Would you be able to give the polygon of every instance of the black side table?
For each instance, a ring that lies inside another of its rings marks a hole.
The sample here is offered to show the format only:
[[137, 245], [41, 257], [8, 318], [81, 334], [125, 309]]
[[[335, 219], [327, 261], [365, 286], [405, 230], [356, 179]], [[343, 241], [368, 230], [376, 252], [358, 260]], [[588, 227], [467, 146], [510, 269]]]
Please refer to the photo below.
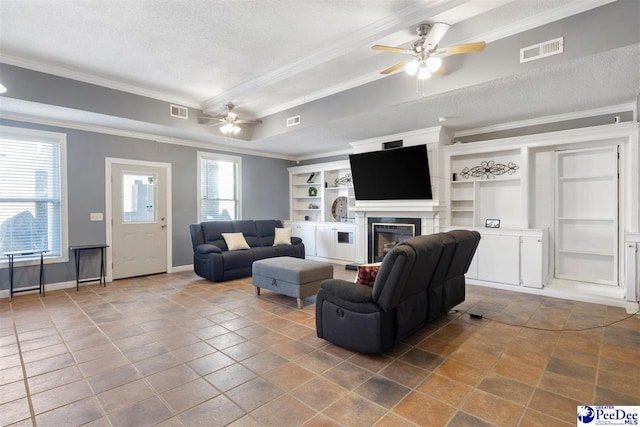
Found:
[[[3, 252], [3, 255], [8, 257], [9, 265], [10, 289], [10, 301], [11, 301], [14, 293], [25, 292], [35, 290], [39, 290], [40, 295], [45, 296], [44, 278], [43, 259], [44, 254], [49, 252], [49, 250], [31, 250], [27, 251], [15, 251]], [[14, 264], [14, 256], [27, 256], [36, 255], [40, 254], [40, 278], [38, 287], [22, 288], [14, 291], [14, 282], [13, 278]]]
[[[76, 281], [76, 286], [77, 292], [79, 289], [79, 284], [99, 280], [102, 285], [106, 286], [105, 254], [105, 249], [109, 247], [108, 245], [104, 244], [100, 244], [96, 245], [90, 245], [70, 246], [69, 250], [75, 253]], [[80, 279], [79, 275], [80, 267], [80, 259], [82, 251], [92, 250], [96, 250], [100, 249], [101, 254], [100, 275], [99, 279]]]

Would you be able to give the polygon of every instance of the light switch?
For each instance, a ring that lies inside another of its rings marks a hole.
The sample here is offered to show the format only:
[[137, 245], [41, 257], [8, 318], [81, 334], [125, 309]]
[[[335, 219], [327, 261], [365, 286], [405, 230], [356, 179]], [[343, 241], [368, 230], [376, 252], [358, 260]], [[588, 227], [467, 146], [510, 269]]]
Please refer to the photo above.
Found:
[[93, 221], [102, 221], [103, 219], [103, 213], [90, 213], [90, 220]]

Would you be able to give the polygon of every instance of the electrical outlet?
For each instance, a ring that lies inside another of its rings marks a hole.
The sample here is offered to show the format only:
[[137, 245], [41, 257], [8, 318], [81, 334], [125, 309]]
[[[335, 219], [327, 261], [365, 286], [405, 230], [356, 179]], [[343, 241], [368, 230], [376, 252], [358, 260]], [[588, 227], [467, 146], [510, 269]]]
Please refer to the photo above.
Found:
[[90, 220], [93, 221], [103, 221], [103, 213], [90, 213]]

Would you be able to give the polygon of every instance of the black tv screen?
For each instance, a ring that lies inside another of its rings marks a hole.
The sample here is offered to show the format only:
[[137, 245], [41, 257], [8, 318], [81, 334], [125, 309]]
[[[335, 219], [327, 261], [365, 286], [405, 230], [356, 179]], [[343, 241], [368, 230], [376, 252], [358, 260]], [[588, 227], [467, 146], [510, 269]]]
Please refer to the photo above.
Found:
[[403, 200], [432, 199], [431, 185], [426, 145], [420, 145], [351, 155], [349, 156], [356, 200]]

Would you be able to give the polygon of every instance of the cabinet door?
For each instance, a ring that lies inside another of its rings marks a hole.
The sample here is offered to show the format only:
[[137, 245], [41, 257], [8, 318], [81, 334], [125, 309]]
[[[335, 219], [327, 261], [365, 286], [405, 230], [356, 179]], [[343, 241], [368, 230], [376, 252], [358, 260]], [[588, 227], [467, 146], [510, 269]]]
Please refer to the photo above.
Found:
[[502, 283], [506, 284], [519, 285], [519, 280], [520, 242], [518, 236], [483, 235], [478, 248], [478, 279], [486, 281]]
[[346, 261], [353, 261], [355, 258], [355, 229], [343, 229], [337, 228], [335, 231], [335, 249], [333, 258]]
[[333, 227], [322, 227], [320, 226], [316, 228], [316, 254], [318, 257], [333, 258], [334, 256], [334, 233], [335, 231]]
[[315, 226], [311, 225], [296, 225], [292, 227], [292, 236], [298, 237], [302, 239], [305, 247], [305, 256], [316, 256], [316, 233]]
[[521, 276], [520, 278], [523, 286], [538, 288], [543, 288], [543, 272], [542, 265], [543, 259], [542, 242], [541, 238], [535, 237], [521, 237], [520, 255], [521, 259]]

